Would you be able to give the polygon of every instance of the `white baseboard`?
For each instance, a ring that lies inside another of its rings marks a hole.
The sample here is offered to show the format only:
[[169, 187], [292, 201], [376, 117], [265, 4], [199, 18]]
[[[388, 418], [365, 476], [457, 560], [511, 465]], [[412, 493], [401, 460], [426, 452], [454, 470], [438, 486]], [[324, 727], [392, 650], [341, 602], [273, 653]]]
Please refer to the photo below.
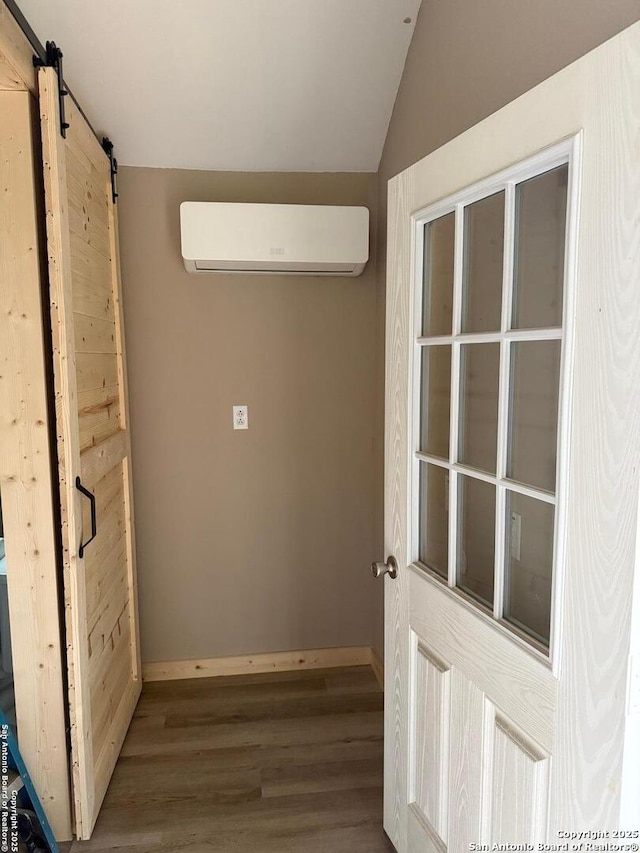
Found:
[[376, 654], [378, 664], [373, 664], [373, 650], [368, 646], [357, 646], [297, 651], [266, 653], [194, 660], [183, 660], [143, 663], [142, 668], [143, 681], [153, 681], [239, 675], [258, 673], [367, 665], [372, 665], [379, 681], [382, 664]]

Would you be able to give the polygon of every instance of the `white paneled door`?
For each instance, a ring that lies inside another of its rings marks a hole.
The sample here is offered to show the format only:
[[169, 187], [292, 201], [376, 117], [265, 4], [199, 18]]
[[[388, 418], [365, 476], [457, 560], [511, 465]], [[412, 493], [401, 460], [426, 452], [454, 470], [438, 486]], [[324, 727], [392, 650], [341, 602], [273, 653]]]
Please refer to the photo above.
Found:
[[633, 606], [640, 433], [640, 31], [638, 23], [394, 178], [389, 185], [386, 357], [386, 550], [397, 560], [398, 574], [385, 577], [386, 619], [385, 829], [399, 852], [493, 850], [495, 845], [567, 844], [572, 849], [572, 833], [604, 832], [611, 844], [639, 844], [640, 794], [628, 751], [640, 726], [634, 659], [638, 612]]

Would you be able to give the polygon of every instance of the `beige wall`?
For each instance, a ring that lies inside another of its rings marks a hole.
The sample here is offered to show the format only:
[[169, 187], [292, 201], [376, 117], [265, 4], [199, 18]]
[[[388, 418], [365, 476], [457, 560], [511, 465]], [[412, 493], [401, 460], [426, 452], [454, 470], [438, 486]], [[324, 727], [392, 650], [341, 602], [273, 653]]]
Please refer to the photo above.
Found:
[[[382, 585], [370, 583], [366, 565], [383, 554], [383, 445], [386, 180], [639, 18], [639, 0], [538, 0], [534, 3], [508, 0], [423, 0], [387, 137], [377, 180], [369, 175], [218, 173], [122, 168], [120, 210], [135, 463], [142, 636], [145, 661], [370, 642], [382, 649]], [[361, 279], [195, 277], [185, 274], [179, 258], [178, 204], [185, 199], [367, 204], [374, 214], [378, 193], [378, 275], [372, 262]], [[249, 404], [251, 428], [245, 433], [230, 430], [232, 404]]]
[[[378, 268], [378, 307], [376, 340], [384, 341], [386, 227], [386, 182], [393, 176], [640, 18], [640, 3], [636, 0], [486, 0], [477, 3], [465, 0], [423, 0], [395, 104], [379, 169]], [[378, 390], [376, 404], [377, 427], [375, 436], [376, 540], [378, 554], [383, 551], [383, 479], [384, 349], [379, 345], [377, 356]], [[380, 591], [377, 601], [375, 646], [382, 650], [382, 595]]]
[[[184, 272], [179, 249], [179, 203], [184, 200], [357, 204], [368, 205], [376, 222], [376, 177], [370, 174], [252, 174], [121, 168], [119, 209], [131, 404], [143, 660], [150, 661], [371, 643], [375, 589], [367, 567], [376, 554], [373, 545], [374, 485], [371, 459], [374, 437], [376, 284], [374, 260], [360, 278], [197, 276]], [[232, 431], [232, 404], [248, 404], [250, 430]]]

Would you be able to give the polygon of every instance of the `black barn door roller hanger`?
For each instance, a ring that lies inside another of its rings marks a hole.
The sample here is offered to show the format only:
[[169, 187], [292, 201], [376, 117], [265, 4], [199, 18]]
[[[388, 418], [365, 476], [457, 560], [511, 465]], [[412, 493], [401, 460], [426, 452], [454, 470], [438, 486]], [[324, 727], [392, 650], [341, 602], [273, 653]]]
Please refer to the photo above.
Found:
[[70, 127], [65, 118], [65, 98], [69, 93], [64, 84], [62, 64], [63, 53], [59, 47], [52, 41], [46, 41], [46, 59], [44, 60], [38, 56], [34, 56], [33, 61], [35, 67], [49, 66], [55, 68], [58, 79], [58, 89], [61, 135], [66, 138], [66, 130]]

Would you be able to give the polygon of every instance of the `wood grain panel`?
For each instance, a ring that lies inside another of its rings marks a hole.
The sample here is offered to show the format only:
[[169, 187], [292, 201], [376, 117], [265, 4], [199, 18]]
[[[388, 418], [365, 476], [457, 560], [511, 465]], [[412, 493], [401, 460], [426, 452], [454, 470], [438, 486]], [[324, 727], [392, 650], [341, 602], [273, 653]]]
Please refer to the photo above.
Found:
[[113, 386], [85, 391], [78, 392], [80, 440], [81, 452], [102, 443], [121, 429], [120, 404], [120, 395], [118, 386]]
[[123, 484], [121, 471], [116, 468], [112, 474], [102, 480], [95, 492], [100, 522], [96, 538], [87, 551], [85, 562], [87, 573], [87, 599], [98, 587], [101, 593], [99, 601], [93, 609], [93, 613], [98, 613], [97, 618], [92, 624], [88, 602], [87, 605], [88, 662], [90, 671], [95, 667], [97, 658], [110, 639], [114, 626], [129, 599], [128, 585], [121, 586], [113, 583], [113, 579], [121, 575], [126, 568], [126, 537], [122, 548], [124, 530], [122, 526], [124, 511]]
[[[80, 235], [70, 232], [71, 256], [72, 271], [74, 275], [74, 294], [75, 292], [75, 279], [79, 274], [83, 279], [91, 281], [107, 295], [111, 297], [112, 291], [111, 266], [108, 260], [95, 249], [87, 244]], [[79, 309], [74, 300], [74, 309]]]
[[[108, 599], [108, 593], [118, 576], [117, 570], [120, 566], [120, 562], [124, 544], [126, 549], [125, 527], [120, 517], [114, 517], [108, 525], [103, 525], [104, 533], [99, 549], [96, 548], [95, 558], [91, 562], [91, 572], [87, 572], [87, 597], [88, 603], [87, 636], [93, 625], [90, 615], [100, 611], [101, 607]], [[109, 569], [113, 564], [114, 570], [113, 575]], [[92, 604], [89, 610], [89, 600]]]
[[93, 734], [97, 737], [97, 723], [99, 716], [101, 703], [108, 700], [117, 705], [123, 697], [124, 687], [118, 695], [112, 695], [105, 689], [105, 685], [109, 684], [113, 685], [117, 680], [120, 668], [124, 666], [130, 674], [131, 669], [129, 623], [125, 605], [116, 619], [109, 635], [103, 638], [103, 644], [94, 654], [90, 660], [92, 713], [94, 725]]
[[126, 541], [124, 534], [116, 541], [106, 558], [113, 567], [112, 573], [106, 578], [100, 576], [92, 582], [88, 581], [87, 586], [87, 600], [88, 628], [90, 637], [106, 605], [105, 602], [111, 602], [121, 595], [118, 588], [127, 586], [126, 563]]
[[[79, 224], [77, 231], [79, 235], [90, 242], [90, 228], [95, 227], [101, 238], [107, 238], [108, 247], [109, 221], [109, 197], [111, 186], [108, 174], [106, 174], [102, 162], [98, 169], [82, 154], [77, 152], [71, 143], [66, 149], [69, 200], [75, 214], [79, 214], [79, 222], [70, 222], [72, 228]], [[107, 248], [106, 256], [110, 256]]]
[[416, 569], [410, 571], [411, 625], [436, 654], [446, 659], [515, 720], [530, 732], [546, 749], [551, 750], [554, 737], [557, 682], [549, 667], [541, 660], [517, 646], [510, 637], [482, 618], [469, 606], [462, 603], [457, 595]]
[[[94, 194], [94, 198], [104, 204], [105, 216], [107, 206], [106, 189], [108, 176], [104, 167], [105, 152], [89, 129], [83, 127], [80, 133], [68, 134], [66, 139], [65, 154], [69, 168], [76, 177], [90, 177], [96, 185], [100, 187], [100, 193]], [[73, 104], [73, 109], [77, 109], [77, 105]], [[84, 132], [88, 129], [89, 133]]]
[[121, 653], [113, 658], [104, 680], [92, 698], [94, 718], [94, 748], [99, 751], [106, 738], [116, 716], [120, 705], [125, 700], [131, 679], [131, 657], [126, 644], [130, 644], [130, 636], [120, 637], [121, 645]]
[[79, 143], [76, 134], [67, 135], [65, 151], [67, 162], [69, 196], [77, 195], [88, 203], [90, 207], [94, 208], [95, 217], [107, 233], [109, 226], [109, 212], [111, 192], [111, 185], [109, 169], [105, 169], [105, 159], [106, 155], [101, 146], [97, 152], [93, 152], [96, 156], [89, 156]]
[[106, 225], [101, 225], [96, 216], [92, 217], [90, 190], [85, 190], [84, 198], [77, 193], [70, 193], [69, 219], [71, 232], [74, 237], [82, 240], [98, 254], [103, 256], [105, 260], [109, 263], [109, 234]]
[[477, 686], [454, 667], [451, 674], [451, 706], [457, 710], [451, 717], [449, 791], [449, 848], [454, 851], [467, 849], [471, 839], [486, 840], [481, 835], [481, 818], [483, 743], [485, 736], [485, 698]]
[[[38, 205], [39, 177], [34, 170], [37, 117], [32, 96], [27, 92], [0, 92], [0, 279], [2, 290], [0, 321], [0, 479], [7, 564], [7, 589], [11, 627], [16, 714], [22, 752], [57, 839], [71, 838], [68, 759], [60, 744], [65, 744], [64, 644], [60, 635], [57, 570], [57, 523], [51, 479], [54, 464], [49, 439], [48, 383], [43, 329], [49, 317], [42, 317], [40, 251], [43, 239]], [[0, 45], [6, 46], [7, 9], [0, 3]]]
[[578, 244], [574, 392], [571, 419], [572, 456], [567, 498], [569, 507], [567, 546], [565, 617], [562, 658], [563, 676], [558, 708], [558, 745], [553, 758], [553, 774], [566, 781], [551, 798], [552, 830], [567, 825], [595, 828], [619, 825], [626, 704], [627, 665], [631, 630], [631, 606], [634, 574], [637, 500], [637, 466], [640, 455], [640, 396], [628, 390], [640, 388], [640, 302], [637, 289], [640, 276], [640, 246], [637, 224], [640, 219], [640, 26], [635, 25], [593, 53], [583, 73], [584, 111], [580, 118], [584, 129], [583, 182]]
[[97, 505], [104, 509], [109, 510], [113, 500], [120, 502], [123, 500], [122, 489], [122, 466], [117, 463], [111, 467], [98, 479], [94, 480], [93, 485]]
[[66, 173], [63, 140], [59, 131], [58, 81], [54, 69], [40, 69], [39, 74], [40, 107], [42, 134], [51, 309], [54, 357], [56, 416], [60, 487], [67, 638], [67, 661], [70, 733], [73, 756], [72, 766], [74, 799], [76, 808], [76, 829], [81, 835], [96, 809], [95, 790], [92, 783], [93, 752], [87, 672], [88, 647], [85, 624], [86, 600], [82, 566], [78, 556], [79, 545], [82, 541], [82, 516], [78, 508], [74, 477], [80, 473], [80, 448], [77, 412], [77, 385], [73, 323], [73, 306], [70, 239], [66, 214]]
[[108, 276], [105, 270], [99, 270], [92, 276], [84, 257], [74, 256], [71, 260], [74, 286], [73, 303], [75, 312], [97, 318], [115, 320], [113, 297]]
[[409, 793], [409, 802], [415, 805], [435, 834], [446, 844], [447, 837], [450, 707], [450, 674], [448, 666], [433, 656], [414, 634], [415, 645], [412, 655], [413, 684], [411, 692], [412, 707], [410, 713], [412, 721], [410, 747], [411, 785]]
[[262, 653], [246, 656], [233, 656], [202, 660], [157, 662], [146, 662], [143, 667], [143, 676], [145, 681], [154, 681], [230, 675], [239, 675], [245, 673], [261, 673], [273, 671], [287, 671], [370, 664], [371, 654], [370, 647], [363, 647], [346, 647], [284, 652]]
[[412, 297], [410, 284], [411, 272], [411, 257], [403, 248], [410, 243], [409, 201], [407, 175], [403, 173], [389, 183], [388, 204], [388, 220], [395, 225], [389, 230], [387, 260], [386, 358], [385, 481], [385, 552], [395, 556], [399, 567], [397, 580], [385, 579], [385, 693], [388, 711], [385, 717], [385, 761], [384, 828], [398, 850], [406, 850], [407, 838], [408, 722], [409, 650], [408, 574], [406, 568], [408, 561], [407, 516], [408, 408], [408, 373], [411, 327]]
[[108, 354], [94, 353], [78, 353], [76, 357], [77, 379], [77, 386], [79, 391], [92, 391], [118, 385], [118, 361], [115, 353]]
[[131, 678], [130, 638], [128, 614], [123, 610], [104, 646], [96, 657], [96, 665], [92, 672], [91, 702], [92, 706], [94, 747], [97, 752], [108, 733], [108, 727], [127, 691]]
[[372, 647], [371, 652], [371, 665], [379, 684], [380, 688], [384, 691], [384, 664], [377, 650]]
[[27, 90], [36, 95], [38, 91], [36, 73], [33, 63], [33, 50], [26, 37], [4, 3], [0, 5], [0, 56], [1, 78], [7, 83], [1, 88]]
[[74, 323], [76, 339], [76, 352], [89, 353], [116, 353], [116, 324], [110, 320], [105, 320], [74, 313]]
[[71, 152], [67, 149], [67, 183], [69, 203], [69, 222], [71, 232], [110, 262], [110, 244], [107, 189], [104, 172], [100, 174], [92, 167], [90, 172], [85, 171]]
[[14, 90], [15, 91], [23, 91], [25, 87], [24, 83], [19, 73], [12, 68], [7, 62], [0, 45], [0, 91]]
[[120, 552], [120, 544], [124, 539], [126, 544], [126, 521], [122, 497], [118, 494], [117, 503], [112, 512], [108, 510], [106, 519], [100, 523], [91, 559], [87, 563], [87, 595], [97, 594], [97, 590], [104, 590], [109, 584], [111, 579], [105, 569], [109, 566], [109, 561], [118, 557]]
[[[96, 508], [98, 517], [97, 534], [86, 554], [85, 561], [85, 577], [89, 583], [103, 576], [106, 580], [109, 572], [107, 560], [115, 539], [119, 539], [124, 531], [123, 522], [126, 524], [124, 504], [122, 466], [115, 466], [110, 472], [92, 486], [96, 500]], [[90, 510], [88, 501], [83, 501], [83, 525], [85, 530], [90, 531]]]
[[105, 188], [110, 181], [108, 166], [108, 159], [100, 142], [84, 118], [73, 98], [68, 98], [66, 104], [66, 114], [67, 120], [73, 129], [67, 136], [65, 142], [66, 152], [70, 152], [78, 157], [84, 156], [100, 172], [105, 175], [104, 182]]
[[127, 442], [127, 434], [123, 429], [101, 443], [84, 451], [81, 456], [83, 478], [93, 485], [108, 474], [114, 467], [124, 461], [128, 447]]
[[112, 320], [93, 318], [82, 314], [74, 313], [74, 320], [76, 347], [76, 351], [80, 353], [117, 353], [116, 343], [115, 324]]
[[493, 755], [485, 755], [485, 761], [489, 761], [491, 765], [486, 775], [490, 780], [491, 814], [489, 837], [492, 843], [512, 843], [515, 838], [520, 843], [536, 844], [547, 837], [546, 825], [547, 821], [546, 808], [549, 792], [549, 756], [524, 735], [516, 730], [510, 722], [499, 715], [495, 715], [492, 738], [488, 738], [489, 745], [493, 741]]
[[407, 810], [407, 849], [408, 853], [444, 853], [448, 848], [436, 832], [430, 822], [426, 820], [422, 811], [416, 803], [412, 803]]
[[89, 640], [89, 657], [90, 667], [97, 667], [104, 650], [112, 640], [114, 632], [122, 614], [129, 602], [128, 586], [126, 582], [126, 548], [122, 547], [114, 550], [109, 556], [109, 571], [113, 575], [108, 579], [112, 582], [101, 586], [101, 600], [88, 620]]
[[110, 292], [81, 273], [77, 266], [73, 272], [75, 289], [74, 294], [74, 306], [76, 314], [83, 314], [100, 319], [114, 320], [113, 300]]
[[[92, 243], [88, 242], [87, 235], [82, 235], [70, 230], [70, 240], [72, 256], [77, 256], [79, 261], [78, 265], [84, 272], [92, 277], [96, 281], [104, 282], [105, 286], [111, 277], [111, 265], [110, 258], [102, 253], [102, 251]], [[112, 288], [109, 286], [109, 293]]]
[[[97, 533], [93, 543], [95, 547], [87, 555], [87, 576], [90, 576], [98, 556], [107, 544], [107, 533], [111, 531], [114, 520], [126, 520], [123, 510], [124, 506], [124, 497], [122, 491], [122, 470], [121, 465], [116, 465], [101, 477], [94, 480], [90, 487], [96, 496], [96, 507], [100, 514], [100, 522], [97, 527]], [[83, 516], [83, 520], [86, 525], [89, 521], [89, 502], [85, 501], [82, 508], [88, 510]]]
[[128, 412], [128, 378], [120, 268], [121, 270], [118, 234], [118, 219], [115, 203], [110, 195], [109, 222], [111, 242], [110, 255], [112, 259], [111, 269], [118, 358], [118, 382], [120, 390], [121, 408], [121, 424], [124, 435], [125, 448], [123, 462], [123, 475], [126, 521], [128, 578], [130, 594], [130, 623], [132, 666], [132, 677], [138, 686], [138, 693], [141, 689], [142, 679], [140, 632], [138, 616], [138, 599], [135, 534], [135, 527], [131, 441]]

